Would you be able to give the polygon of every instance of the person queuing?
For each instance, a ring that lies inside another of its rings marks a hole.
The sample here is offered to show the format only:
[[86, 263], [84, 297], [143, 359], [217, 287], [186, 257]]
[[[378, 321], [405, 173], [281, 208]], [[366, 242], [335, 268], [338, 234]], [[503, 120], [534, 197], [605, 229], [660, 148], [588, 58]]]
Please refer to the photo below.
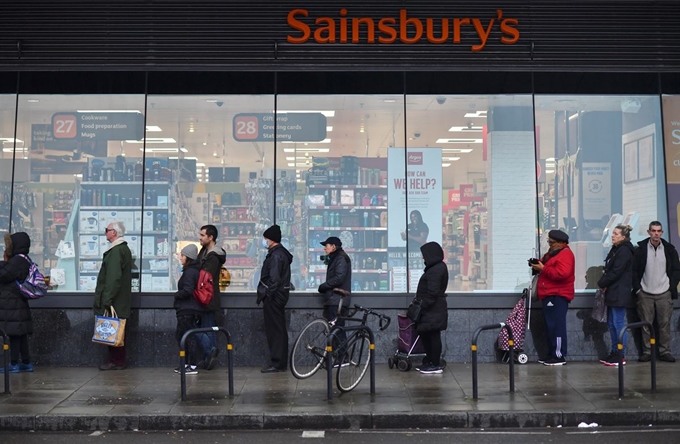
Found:
[[[122, 319], [126, 319], [130, 316], [131, 304], [131, 294], [132, 270], [133, 264], [131, 252], [124, 238], [125, 228], [123, 222], [111, 222], [105, 230], [106, 239], [110, 244], [109, 249], [103, 254], [103, 258], [97, 278], [93, 310], [96, 315], [104, 315], [107, 311], [110, 315], [112, 306], [115, 310], [117, 316]], [[126, 366], [126, 350], [124, 345], [120, 347], [108, 346], [109, 356], [109, 362], [100, 366], [99, 370], [123, 370]]]
[[549, 251], [539, 261], [532, 261], [531, 266], [533, 270], [539, 273], [537, 281], [537, 295], [542, 304], [546, 330], [546, 337], [549, 355], [542, 363], [548, 366], [566, 365], [567, 345], [566, 317], [569, 304], [574, 299], [575, 269], [575, 257], [568, 245], [569, 235], [559, 230], [550, 230], [548, 234]]
[[619, 335], [626, 323], [626, 308], [633, 306], [632, 284], [632, 271], [634, 248], [630, 241], [631, 225], [618, 225], [613, 229], [611, 237], [612, 241], [612, 246], [605, 260], [604, 273], [598, 281], [597, 285], [600, 291], [604, 292], [607, 309], [607, 322], [609, 327], [611, 342], [611, 353], [599, 362], [607, 366], [619, 366], [619, 357], [625, 365], [625, 355], [627, 334], [623, 338], [623, 348], [620, 352], [617, 347]]
[[263, 303], [263, 311], [265, 331], [269, 350], [270, 360], [261, 370], [262, 373], [281, 372], [286, 370], [288, 361], [288, 335], [285, 316], [285, 308], [289, 298], [291, 274], [291, 265], [293, 258], [292, 254], [281, 244], [281, 228], [277, 225], [273, 225], [263, 232], [263, 236], [267, 246], [268, 252], [262, 266], [260, 280], [257, 289], [257, 304]]
[[[197, 259], [198, 255], [198, 248], [193, 244], [189, 244], [182, 249], [179, 256], [179, 260], [182, 267], [182, 274], [178, 281], [177, 287], [178, 289], [174, 296], [174, 306], [176, 313], [177, 323], [175, 335], [178, 345], [181, 345], [181, 340], [183, 336], [188, 330], [200, 327], [202, 318], [205, 308], [196, 299], [193, 294], [199, 279], [200, 265]], [[185, 366], [185, 374], [190, 375], [197, 374], [198, 350], [199, 347], [197, 335], [190, 335], [187, 340], [187, 358]], [[174, 370], [179, 373], [180, 367]]]
[[[224, 320], [221, 305], [219, 282], [222, 265], [226, 262], [226, 253], [224, 249], [216, 245], [216, 241], [218, 236], [218, 229], [213, 225], [206, 225], [200, 228], [199, 241], [201, 248], [197, 258], [200, 264], [201, 269], [204, 269], [212, 275], [214, 286], [214, 293], [211, 301], [204, 312], [202, 317], [201, 326], [205, 328], [222, 325]], [[208, 370], [212, 370], [217, 363], [217, 357], [219, 353], [217, 346], [217, 341], [215, 333], [201, 334], [199, 339], [203, 352], [203, 358], [199, 363], [197, 367]]]
[[420, 247], [425, 263], [425, 269], [419, 280], [415, 297], [421, 301], [421, 314], [416, 324], [416, 330], [419, 335], [426, 353], [422, 366], [416, 367], [417, 371], [424, 374], [438, 374], [444, 372], [441, 363], [442, 344], [441, 337], [441, 331], [447, 330], [448, 315], [447, 296], [445, 292], [448, 284], [448, 268], [444, 260], [444, 253], [440, 245], [435, 242], [428, 242]]
[[[637, 296], [637, 311], [641, 320], [652, 323], [656, 317], [659, 330], [657, 338], [658, 350], [660, 354], [659, 359], [666, 362], [676, 362], [670, 351], [671, 335], [671, 319], [673, 311], [673, 300], [678, 298], [677, 286], [680, 281], [680, 263], [677, 250], [673, 245], [661, 238], [663, 234], [662, 224], [658, 221], [654, 221], [649, 224], [648, 231], [649, 237], [639, 242], [635, 253], [633, 267], [633, 288]], [[639, 357], [639, 362], [647, 362], [651, 360], [650, 332], [648, 327], [642, 327], [642, 353]]]
[[[8, 369], [8, 373], [33, 372], [34, 368], [31, 362], [28, 341], [28, 335], [33, 334], [33, 324], [28, 300], [22, 295], [16, 282], [25, 280], [28, 276], [31, 264], [27, 258], [30, 247], [30, 238], [26, 232], [18, 232], [10, 235], [6, 233], [4, 237], [5, 244], [4, 261], [0, 262], [0, 328], [9, 336], [10, 344], [10, 363]], [[4, 367], [0, 367], [0, 373], [4, 373]]]

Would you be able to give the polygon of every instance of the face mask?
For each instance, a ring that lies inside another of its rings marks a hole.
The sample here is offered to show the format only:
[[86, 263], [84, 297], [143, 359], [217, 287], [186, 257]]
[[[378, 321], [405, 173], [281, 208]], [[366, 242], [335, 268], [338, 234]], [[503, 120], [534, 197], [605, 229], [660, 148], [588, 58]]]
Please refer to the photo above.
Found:
[[263, 239], [262, 241], [262, 245], [264, 248], [268, 248], [269, 246], [266, 239]]

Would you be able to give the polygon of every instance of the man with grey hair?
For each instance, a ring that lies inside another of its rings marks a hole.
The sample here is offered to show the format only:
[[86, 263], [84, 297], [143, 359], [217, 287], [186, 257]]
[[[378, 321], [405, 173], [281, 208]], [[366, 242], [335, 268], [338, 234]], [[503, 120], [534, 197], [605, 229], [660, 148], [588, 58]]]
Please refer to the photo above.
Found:
[[[117, 316], [122, 319], [126, 319], [130, 316], [131, 296], [131, 272], [133, 263], [130, 249], [123, 237], [125, 233], [125, 227], [123, 223], [114, 221], [109, 224], [105, 230], [106, 239], [110, 244], [109, 249], [103, 254], [103, 258], [97, 279], [93, 309], [96, 315], [102, 315], [106, 312], [111, 313], [111, 308], [115, 309]], [[100, 370], [123, 370], [126, 366], [126, 359], [125, 346], [117, 347], [108, 346], [109, 362], [100, 366]]]

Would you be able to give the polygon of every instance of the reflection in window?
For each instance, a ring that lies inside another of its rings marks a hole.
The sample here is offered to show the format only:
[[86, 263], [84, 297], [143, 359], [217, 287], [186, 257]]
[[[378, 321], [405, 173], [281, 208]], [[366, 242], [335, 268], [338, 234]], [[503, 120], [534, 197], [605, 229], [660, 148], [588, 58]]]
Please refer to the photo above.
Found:
[[649, 221], [659, 220], [665, 223], [667, 215], [665, 199], [662, 155], [659, 104], [659, 97], [595, 96], [536, 96], [536, 119], [538, 131], [539, 173], [538, 185], [540, 240], [542, 251], [546, 250], [545, 238], [549, 229], [561, 229], [569, 234], [571, 247], [576, 257], [576, 289], [594, 288], [605, 257], [611, 245], [611, 233], [616, 224], [632, 225], [631, 241], [634, 243], [646, 238]]

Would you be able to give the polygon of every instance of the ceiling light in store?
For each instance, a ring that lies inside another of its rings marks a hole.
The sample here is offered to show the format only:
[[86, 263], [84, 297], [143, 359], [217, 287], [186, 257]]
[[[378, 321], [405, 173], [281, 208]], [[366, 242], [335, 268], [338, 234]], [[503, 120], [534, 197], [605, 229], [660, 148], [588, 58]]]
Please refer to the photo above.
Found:
[[189, 131], [191, 133], [195, 132], [195, 130], [193, 126], [194, 125], [190, 126]]
[[188, 153], [188, 149], [187, 149], [184, 147], [180, 147], [179, 150], [184, 153]]
[[[310, 141], [302, 142], [306, 144], [311, 143], [329, 143], [331, 142], [331, 138], [327, 138], [320, 141]], [[289, 141], [285, 141], [281, 143], [285, 143], [283, 144], [299, 143], [297, 142]]]
[[469, 148], [462, 149], [450, 148], [446, 148], [442, 149], [442, 152], [447, 153], [469, 153], [473, 151], [473, 149]]
[[397, 101], [394, 99], [384, 99], [383, 102], [386, 103], [393, 103]]
[[546, 174], [551, 174], [555, 172], [555, 170], [546, 169]]
[[478, 111], [466, 113], [464, 116], [464, 117], [469, 118], [486, 118], [487, 116], [487, 111], [485, 110], [478, 110]]
[[125, 140], [126, 143], [136, 144], [140, 144], [146, 142], [147, 144], [154, 143], [177, 143], [175, 139], [173, 138], [144, 138], [140, 140]]
[[448, 131], [451, 132], [481, 132], [482, 130], [482, 126], [477, 126], [469, 125], [467, 126], [454, 126], [450, 127]]
[[442, 163], [442, 167], [450, 167], [451, 165], [451, 163]]
[[3, 148], [2, 151], [7, 153], [11, 153], [15, 151], [19, 151], [23, 152], [28, 151], [28, 148], [24, 147], [17, 147], [15, 148]]
[[196, 163], [196, 166], [199, 167], [204, 167], [207, 165], [204, 163]]
[[1, 141], [4, 143], [12, 143], [10, 142], [22, 143], [23, 145], [24, 141], [23, 140], [11, 138], [0, 138], [0, 142]]
[[149, 132], [160, 132], [163, 130], [158, 126], [146, 126], [146, 131]]
[[78, 113], [140, 113], [141, 115], [141, 110], [77, 110]]
[[282, 150], [286, 153], [305, 152], [323, 153], [327, 153], [331, 150], [328, 148], [315, 148], [306, 147], [302, 148], [285, 148]]
[[206, 102], [211, 103], [215, 103], [219, 101], [216, 99], [206, 99]]
[[464, 143], [468, 144], [473, 143], [482, 143], [484, 139], [479, 139], [457, 138], [452, 138], [448, 139], [444, 138], [439, 138], [441, 139], [437, 139], [436, 143]]
[[147, 152], [155, 153], [166, 152], [172, 152], [176, 153], [179, 152], [179, 148], [150, 148], [146, 147], [148, 148], [140, 148], [140, 151]]
[[[277, 114], [296, 113], [320, 113], [324, 115], [326, 117], [334, 117], [335, 113], [335, 111], [329, 111], [309, 110], [278, 110]], [[271, 112], [275, 112], [277, 111], [273, 111]]]
[[40, 101], [37, 99], [28, 99], [27, 102], [30, 103], [37, 103]]
[[327, 132], [329, 132], [333, 131], [333, 126], [327, 126], [326, 129]]
[[456, 161], [460, 160], [460, 157], [442, 157], [442, 160], [445, 161]]

